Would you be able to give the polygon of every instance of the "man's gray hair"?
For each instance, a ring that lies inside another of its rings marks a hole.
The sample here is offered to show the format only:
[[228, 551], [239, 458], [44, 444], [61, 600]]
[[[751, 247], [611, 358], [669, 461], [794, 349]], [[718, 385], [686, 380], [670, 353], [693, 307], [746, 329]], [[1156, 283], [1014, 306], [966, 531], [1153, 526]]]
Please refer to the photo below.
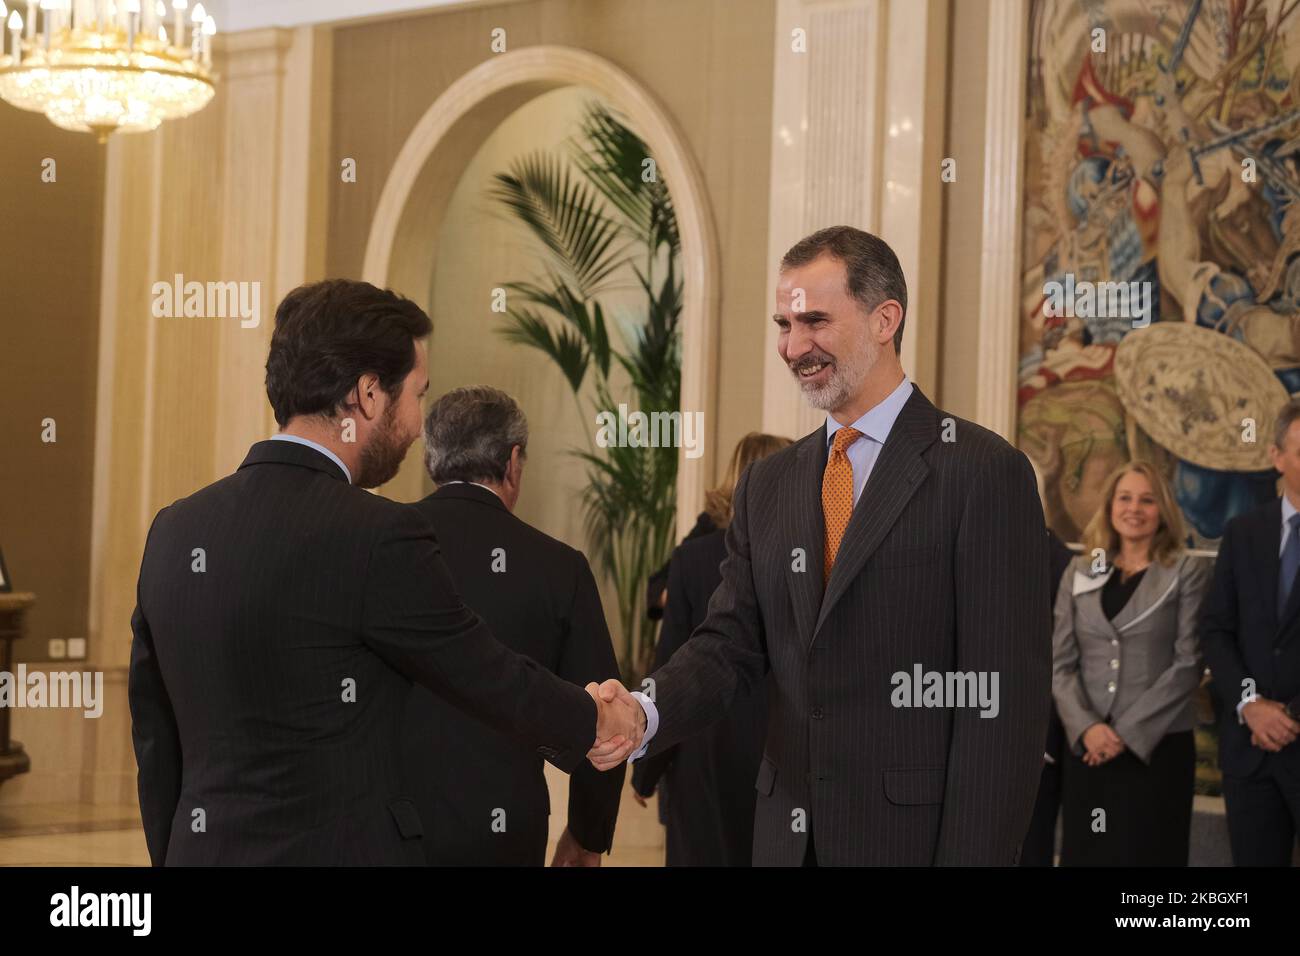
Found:
[[1300, 398], [1291, 398], [1279, 411], [1276, 423], [1273, 441], [1276, 448], [1280, 451], [1284, 451], [1286, 440], [1291, 424], [1300, 419]]
[[424, 425], [425, 459], [426, 469], [433, 482], [439, 485], [453, 481], [478, 482], [499, 482], [504, 479], [513, 447], [519, 445], [522, 458], [526, 451], [528, 432], [526, 417], [514, 399], [504, 391], [486, 386], [468, 386], [445, 393], [429, 408]]

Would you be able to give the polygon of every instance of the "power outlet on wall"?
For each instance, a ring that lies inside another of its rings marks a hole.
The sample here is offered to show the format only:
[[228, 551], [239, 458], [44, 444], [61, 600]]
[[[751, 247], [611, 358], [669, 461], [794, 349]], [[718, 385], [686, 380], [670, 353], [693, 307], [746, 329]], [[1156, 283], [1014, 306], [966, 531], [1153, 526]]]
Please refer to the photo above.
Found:
[[73, 638], [68, 640], [67, 647], [68, 658], [76, 659], [84, 659], [86, 655], [86, 638]]
[[48, 643], [48, 652], [50, 660], [63, 659], [67, 657], [67, 641], [64, 639], [50, 639]]

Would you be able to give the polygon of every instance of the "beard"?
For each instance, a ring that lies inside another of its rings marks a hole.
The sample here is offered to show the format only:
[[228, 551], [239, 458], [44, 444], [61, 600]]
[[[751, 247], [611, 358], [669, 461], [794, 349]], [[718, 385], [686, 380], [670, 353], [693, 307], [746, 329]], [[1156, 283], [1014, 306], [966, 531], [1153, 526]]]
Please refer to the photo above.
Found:
[[389, 403], [379, 424], [367, 445], [361, 450], [356, 485], [367, 489], [380, 486], [395, 477], [410, 445], [412, 440], [403, 440], [398, 433], [396, 421], [396, 403]]
[[[859, 338], [848, 350], [847, 357], [841, 361], [826, 353], [815, 350], [788, 365], [806, 400], [815, 408], [825, 411], [831, 411], [842, 406], [856, 394], [879, 358], [882, 347], [871, 341], [868, 330], [864, 328]], [[830, 372], [825, 382], [815, 385], [803, 380], [799, 374], [800, 370], [824, 363], [831, 365]]]

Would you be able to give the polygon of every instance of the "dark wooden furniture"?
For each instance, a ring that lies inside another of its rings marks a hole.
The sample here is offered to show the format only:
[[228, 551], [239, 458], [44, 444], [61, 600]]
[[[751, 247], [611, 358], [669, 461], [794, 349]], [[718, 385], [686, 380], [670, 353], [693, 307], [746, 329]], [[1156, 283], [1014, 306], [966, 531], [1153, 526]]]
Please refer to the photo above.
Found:
[[[0, 672], [13, 675], [13, 643], [24, 635], [24, 619], [26, 612], [35, 602], [35, 595], [28, 593], [0, 593]], [[0, 707], [0, 784], [12, 777], [30, 771], [30, 760], [19, 742], [10, 740], [10, 707]], [[19, 693], [25, 692], [25, 688], [14, 688]]]

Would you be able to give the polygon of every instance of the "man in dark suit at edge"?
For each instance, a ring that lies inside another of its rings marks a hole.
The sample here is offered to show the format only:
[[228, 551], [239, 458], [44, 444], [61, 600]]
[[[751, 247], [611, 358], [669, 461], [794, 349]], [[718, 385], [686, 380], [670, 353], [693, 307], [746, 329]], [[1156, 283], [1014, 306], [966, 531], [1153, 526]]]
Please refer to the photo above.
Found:
[[1219, 750], [1231, 854], [1236, 866], [1291, 866], [1300, 827], [1300, 670], [1300, 588], [1296, 587], [1300, 566], [1300, 400], [1293, 398], [1279, 411], [1269, 454], [1274, 467], [1282, 476], [1282, 496], [1230, 520], [1220, 541], [1211, 589], [1202, 606], [1201, 638], [1204, 656], [1212, 675], [1212, 689], [1220, 701]]

